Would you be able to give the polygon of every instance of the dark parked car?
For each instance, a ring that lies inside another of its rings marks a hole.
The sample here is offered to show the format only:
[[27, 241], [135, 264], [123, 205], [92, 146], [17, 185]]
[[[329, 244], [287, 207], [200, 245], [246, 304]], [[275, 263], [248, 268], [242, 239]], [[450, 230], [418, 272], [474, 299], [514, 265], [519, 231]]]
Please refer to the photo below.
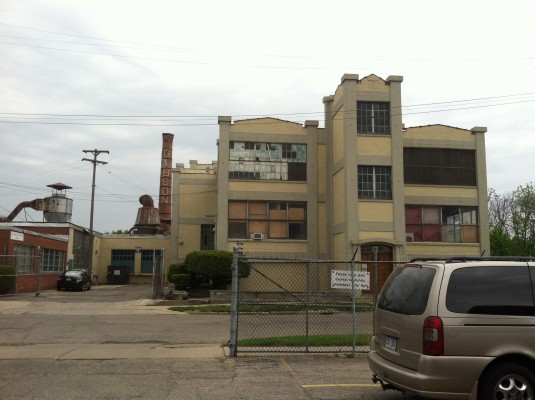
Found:
[[81, 291], [90, 290], [91, 288], [91, 280], [89, 276], [86, 271], [82, 270], [68, 270], [58, 277], [57, 284], [57, 290], [68, 289], [72, 289]]

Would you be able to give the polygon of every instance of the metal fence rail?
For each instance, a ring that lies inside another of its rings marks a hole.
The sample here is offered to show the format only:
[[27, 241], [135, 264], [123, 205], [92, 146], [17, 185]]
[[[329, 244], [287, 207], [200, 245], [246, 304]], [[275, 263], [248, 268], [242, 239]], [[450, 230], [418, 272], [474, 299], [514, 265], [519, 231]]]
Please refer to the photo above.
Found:
[[[256, 352], [313, 353], [353, 353], [370, 351], [369, 344], [373, 329], [373, 305], [375, 294], [373, 288], [363, 286], [369, 278], [365, 263], [346, 261], [287, 260], [264, 260], [248, 259], [251, 266], [251, 274], [246, 278], [241, 278], [239, 284], [238, 307], [237, 352], [242, 353]], [[352, 284], [351, 275], [355, 278]]]

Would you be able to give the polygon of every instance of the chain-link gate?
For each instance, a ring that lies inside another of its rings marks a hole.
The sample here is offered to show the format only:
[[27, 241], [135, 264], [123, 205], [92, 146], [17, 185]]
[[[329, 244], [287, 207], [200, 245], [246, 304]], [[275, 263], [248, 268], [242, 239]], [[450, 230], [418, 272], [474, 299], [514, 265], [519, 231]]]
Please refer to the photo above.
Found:
[[373, 308], [377, 291], [370, 277], [369, 271], [378, 265], [368, 262], [301, 260], [268, 260], [249, 259], [251, 270], [249, 277], [240, 279], [237, 306], [237, 335], [236, 352], [333, 353], [353, 353], [369, 351], [373, 327]]

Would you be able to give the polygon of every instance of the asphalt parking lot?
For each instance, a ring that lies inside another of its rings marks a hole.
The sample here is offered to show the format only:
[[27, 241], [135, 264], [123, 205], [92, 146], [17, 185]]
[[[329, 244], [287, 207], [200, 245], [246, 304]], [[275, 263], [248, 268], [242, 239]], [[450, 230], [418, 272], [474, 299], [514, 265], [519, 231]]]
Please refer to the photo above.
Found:
[[192, 315], [170, 311], [165, 305], [156, 306], [151, 298], [151, 285], [128, 285], [124, 286], [97, 286], [86, 292], [44, 291], [38, 296], [31, 294], [0, 298], [0, 398], [5, 399], [235, 399], [357, 399], [391, 400], [404, 398], [401, 393], [392, 391], [384, 392], [373, 383], [364, 355], [360, 354], [354, 357], [327, 355], [292, 355], [286, 354], [246, 355], [230, 358], [222, 345], [228, 341], [230, 326], [229, 314]]

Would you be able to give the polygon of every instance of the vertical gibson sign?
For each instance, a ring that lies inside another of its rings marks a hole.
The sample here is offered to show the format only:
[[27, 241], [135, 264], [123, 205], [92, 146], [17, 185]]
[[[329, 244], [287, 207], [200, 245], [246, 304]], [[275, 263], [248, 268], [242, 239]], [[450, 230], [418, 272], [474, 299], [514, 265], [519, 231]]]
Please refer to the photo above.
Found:
[[171, 214], [171, 210], [172, 170], [172, 147], [174, 135], [169, 133], [162, 133], [163, 141], [162, 148], [160, 183], [159, 202], [159, 211], [162, 230], [166, 231], [170, 231]]

